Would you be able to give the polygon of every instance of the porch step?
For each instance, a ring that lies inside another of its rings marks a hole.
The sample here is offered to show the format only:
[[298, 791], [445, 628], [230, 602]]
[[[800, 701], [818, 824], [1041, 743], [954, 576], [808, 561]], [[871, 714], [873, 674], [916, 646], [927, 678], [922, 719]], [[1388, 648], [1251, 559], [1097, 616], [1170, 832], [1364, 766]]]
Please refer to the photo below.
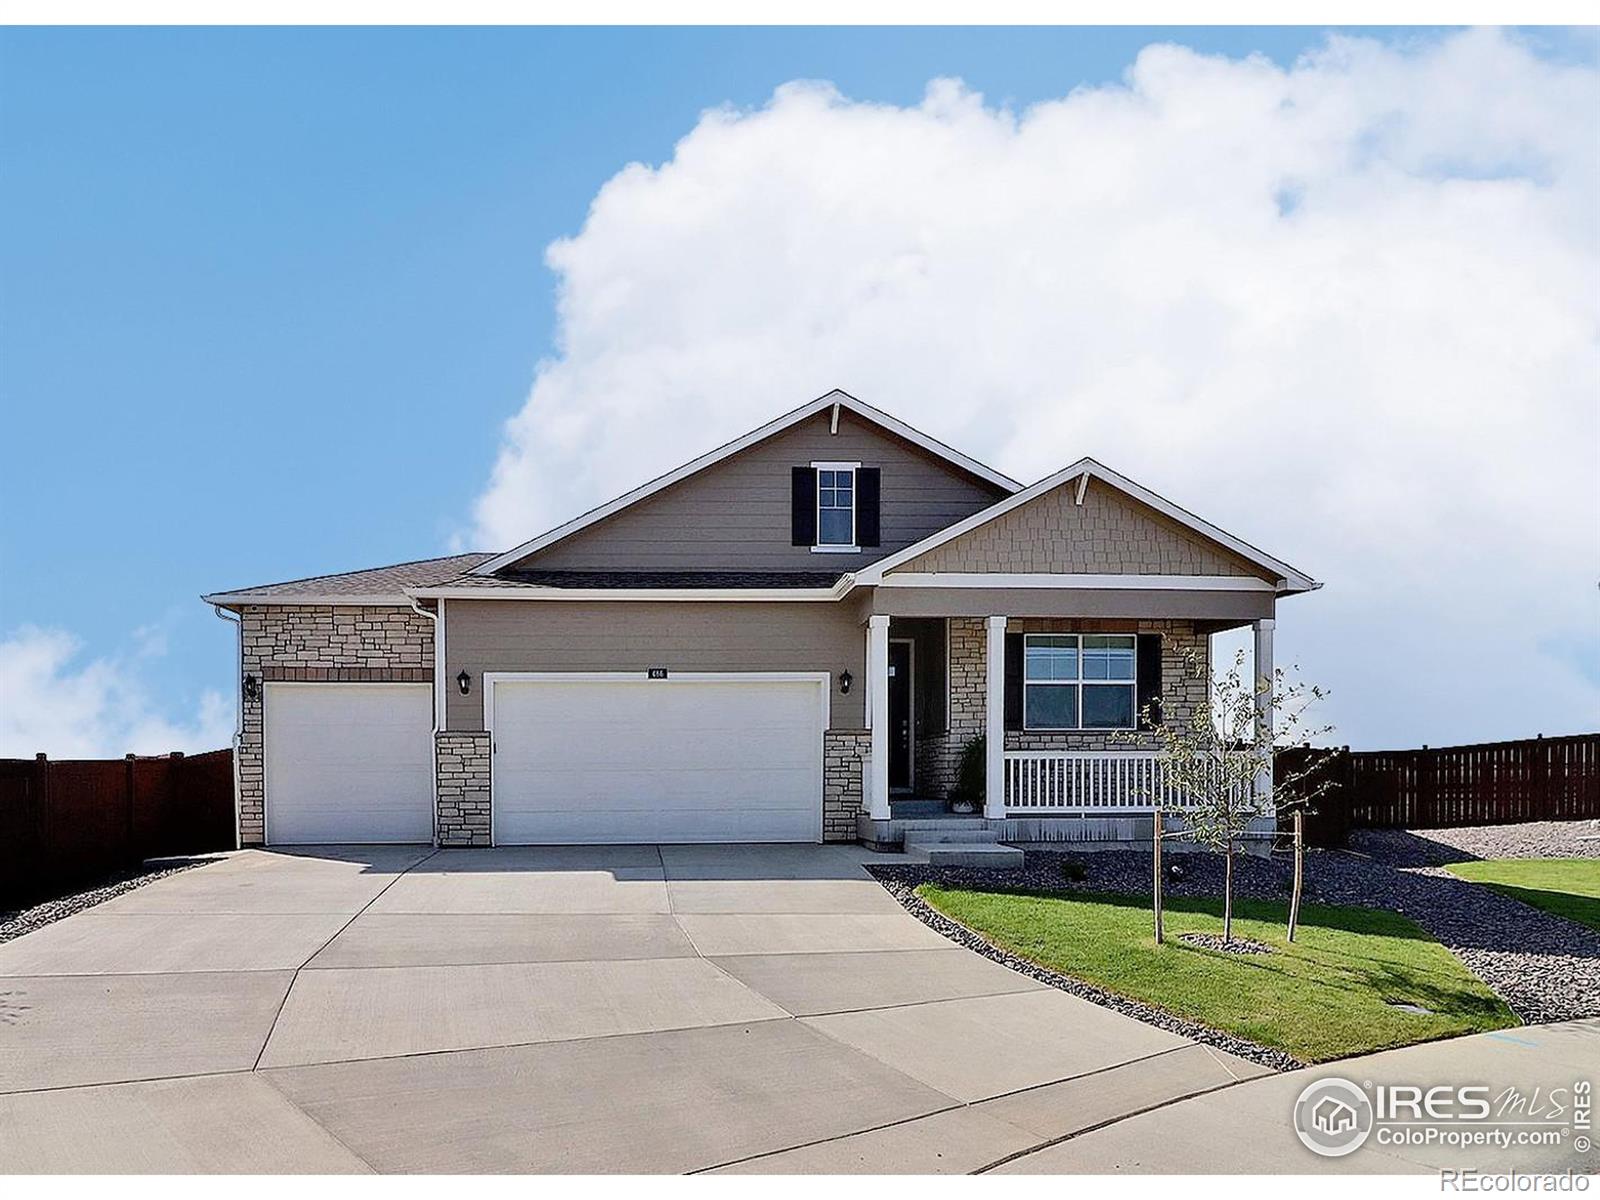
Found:
[[928, 843], [908, 842], [904, 848], [908, 861], [925, 863], [931, 866], [958, 866], [1000, 868], [1021, 867], [1024, 859], [1023, 851], [1014, 847], [1000, 845], [992, 841], [982, 842], [944, 842]]
[[921, 826], [907, 825], [904, 829], [904, 844], [987, 844], [998, 843], [1001, 839], [1001, 831], [981, 826], [951, 827], [949, 822], [942, 822], [936, 825]]
[[942, 816], [948, 811], [945, 802], [938, 800], [906, 799], [904, 800], [891, 800], [891, 818], [898, 819], [928, 818]]

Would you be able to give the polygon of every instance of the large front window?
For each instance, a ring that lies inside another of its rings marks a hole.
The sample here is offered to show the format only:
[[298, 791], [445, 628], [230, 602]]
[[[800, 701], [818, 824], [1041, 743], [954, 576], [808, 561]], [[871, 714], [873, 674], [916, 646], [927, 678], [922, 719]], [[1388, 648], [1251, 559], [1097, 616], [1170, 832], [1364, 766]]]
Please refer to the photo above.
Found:
[[854, 470], [849, 468], [818, 468], [817, 475], [818, 517], [817, 526], [817, 546], [852, 547], [855, 543]]
[[1024, 728], [1032, 730], [1093, 729], [1129, 729], [1135, 725], [1135, 639], [1134, 635], [1078, 634], [1031, 634], [1024, 637]]

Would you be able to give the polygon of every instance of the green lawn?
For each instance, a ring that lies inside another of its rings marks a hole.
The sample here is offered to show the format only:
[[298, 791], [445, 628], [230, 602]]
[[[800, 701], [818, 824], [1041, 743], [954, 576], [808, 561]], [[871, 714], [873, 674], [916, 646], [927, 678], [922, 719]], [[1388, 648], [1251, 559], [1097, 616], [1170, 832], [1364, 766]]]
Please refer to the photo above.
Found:
[[[1272, 955], [1245, 956], [1210, 951], [1176, 941], [1181, 932], [1221, 932], [1221, 900], [1169, 900], [1166, 910], [1167, 942], [1155, 945], [1148, 897], [1068, 893], [1027, 893], [948, 890], [926, 883], [917, 891], [930, 905], [1002, 946], [1044, 966], [1198, 1022], [1285, 1051], [1303, 1061], [1323, 1061], [1410, 1043], [1519, 1024], [1514, 1014], [1444, 948], [1406, 918], [1383, 910], [1305, 904], [1295, 944], [1284, 941], [1285, 904], [1276, 902], [1237, 901], [1234, 933], [1273, 945]], [[1411, 1014], [1385, 1001], [1407, 1001], [1429, 1009], [1429, 1014]]]
[[1484, 884], [1514, 899], [1600, 931], [1600, 858], [1568, 858], [1564, 859], [1513, 859], [1472, 861], [1450, 864], [1447, 869], [1464, 879]]

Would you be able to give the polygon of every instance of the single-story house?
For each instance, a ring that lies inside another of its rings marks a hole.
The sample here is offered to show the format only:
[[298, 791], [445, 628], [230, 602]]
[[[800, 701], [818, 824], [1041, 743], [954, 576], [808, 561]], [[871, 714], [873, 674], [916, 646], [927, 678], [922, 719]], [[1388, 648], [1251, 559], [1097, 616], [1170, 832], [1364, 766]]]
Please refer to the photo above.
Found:
[[1258, 669], [1270, 672], [1276, 600], [1320, 586], [1311, 578], [1088, 457], [1027, 486], [838, 390], [503, 553], [466, 554], [206, 595], [239, 629], [238, 823], [240, 843], [429, 842], [447, 846], [554, 843], [886, 840], [901, 801], [945, 798], [964, 746], [986, 734], [984, 819], [993, 822], [1127, 814], [1144, 806], [1128, 783], [1155, 755], [1117, 737], [1158, 697], [1165, 720], [1185, 720], [1206, 689], [1184, 669], [1184, 648], [1206, 655], [1212, 633], [1253, 625]]

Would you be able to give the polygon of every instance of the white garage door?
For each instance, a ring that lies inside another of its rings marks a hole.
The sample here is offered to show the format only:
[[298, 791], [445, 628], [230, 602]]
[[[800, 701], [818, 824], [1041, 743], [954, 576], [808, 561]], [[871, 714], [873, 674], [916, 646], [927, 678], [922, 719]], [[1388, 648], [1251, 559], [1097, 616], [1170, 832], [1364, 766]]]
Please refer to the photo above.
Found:
[[265, 690], [264, 756], [267, 842], [281, 844], [348, 842], [430, 842], [433, 838], [431, 741], [432, 719], [431, 687], [426, 684], [268, 683]]
[[496, 843], [820, 841], [821, 832], [822, 746], [826, 676], [752, 674], [673, 677], [664, 681], [627, 677], [520, 677], [491, 679], [490, 725], [494, 737], [493, 800]]

